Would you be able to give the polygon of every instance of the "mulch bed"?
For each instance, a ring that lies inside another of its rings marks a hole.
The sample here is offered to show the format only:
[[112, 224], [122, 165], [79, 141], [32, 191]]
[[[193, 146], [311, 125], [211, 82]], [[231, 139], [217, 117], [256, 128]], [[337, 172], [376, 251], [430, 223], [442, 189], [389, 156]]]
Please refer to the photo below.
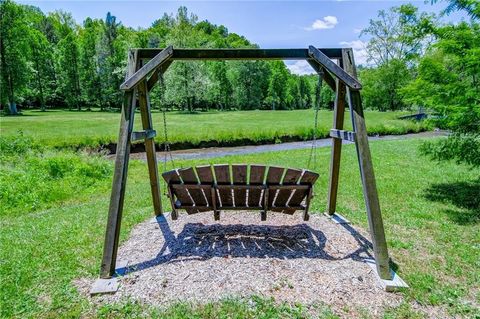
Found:
[[[95, 296], [91, 300], [96, 303], [115, 302], [128, 298], [161, 307], [180, 301], [200, 303], [215, 301], [228, 297], [246, 297], [258, 295], [268, 298], [273, 297], [277, 302], [301, 303], [307, 305], [322, 303], [327, 305], [336, 312], [354, 316], [365, 310], [374, 317], [384, 312], [386, 307], [399, 305], [402, 300], [401, 294], [384, 292], [379, 286], [373, 270], [362, 260], [372, 257], [368, 233], [350, 225], [335, 224], [320, 214], [312, 214], [309, 222], [303, 222], [300, 212], [292, 216], [269, 212], [267, 222], [261, 222], [259, 212], [237, 212], [222, 212], [221, 221], [214, 221], [212, 213], [203, 213], [192, 215], [181, 214], [178, 220], [171, 221], [169, 214], [143, 222], [134, 228], [130, 237], [119, 249], [118, 259], [129, 261], [128, 274], [120, 279], [120, 290], [114, 295]], [[80, 290], [86, 294], [94, 280], [90, 278], [77, 281]]]

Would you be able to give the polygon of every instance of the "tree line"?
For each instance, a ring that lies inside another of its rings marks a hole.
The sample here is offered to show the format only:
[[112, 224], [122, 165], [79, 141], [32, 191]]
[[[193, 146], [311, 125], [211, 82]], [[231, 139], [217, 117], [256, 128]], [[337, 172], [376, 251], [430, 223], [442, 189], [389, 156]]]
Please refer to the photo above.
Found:
[[387, 11], [380, 11], [376, 19], [371, 19], [369, 25], [361, 33], [371, 37], [367, 45], [367, 56], [372, 66], [360, 69], [360, 76], [364, 89], [362, 93], [366, 107], [374, 109], [384, 110], [399, 110], [407, 108], [422, 108], [436, 113], [430, 120], [438, 127], [449, 130], [452, 134], [446, 139], [424, 143], [421, 148], [423, 153], [439, 160], [454, 160], [480, 167], [480, 2], [476, 0], [446, 0], [447, 6], [442, 14], [448, 14], [453, 11], [461, 10], [469, 15], [469, 21], [446, 24], [439, 23], [435, 15], [422, 13], [411, 4], [394, 7]]
[[[167, 46], [197, 48], [252, 48], [257, 47], [244, 37], [231, 32], [223, 25], [218, 26], [206, 21], [198, 21], [197, 16], [188, 12], [186, 7], [180, 7], [175, 16], [165, 14], [148, 28], [134, 29], [123, 25], [109, 12], [104, 20], [87, 18], [80, 26], [68, 12], [60, 11], [45, 14], [37, 7], [18, 4], [10, 0], [2, 0], [0, 6], [0, 59], [1, 75], [0, 102], [10, 114], [17, 114], [17, 105], [43, 109], [57, 107], [81, 110], [95, 107], [104, 110], [120, 108], [122, 95], [119, 89], [125, 74], [127, 50], [134, 47], [155, 48]], [[198, 108], [226, 110], [235, 109], [293, 109], [310, 108], [314, 104], [316, 80], [314, 76], [300, 76], [291, 74], [283, 62], [249, 61], [223, 62], [176, 62], [168, 69], [162, 87], [154, 89], [151, 98], [153, 106], [190, 111]], [[333, 94], [326, 91], [322, 94], [325, 106], [331, 105], [327, 97]]]

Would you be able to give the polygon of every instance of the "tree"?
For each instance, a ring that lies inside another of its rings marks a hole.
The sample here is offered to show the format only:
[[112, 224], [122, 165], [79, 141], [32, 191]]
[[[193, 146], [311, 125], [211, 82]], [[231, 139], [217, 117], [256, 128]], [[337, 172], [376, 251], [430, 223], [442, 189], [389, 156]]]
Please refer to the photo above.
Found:
[[364, 100], [364, 104], [366, 108], [379, 110], [380, 111], [393, 111], [405, 108], [407, 105], [402, 98], [401, 89], [412, 80], [412, 75], [405, 61], [394, 59], [387, 64], [383, 64], [375, 68], [365, 68], [360, 70], [360, 79], [364, 87], [362, 91]]
[[376, 20], [371, 19], [368, 27], [363, 30], [361, 34], [372, 36], [367, 45], [367, 53], [368, 59], [374, 65], [360, 71], [360, 77], [364, 84], [364, 95], [366, 107], [383, 111], [401, 109], [406, 106], [401, 97], [399, 90], [411, 80], [414, 67], [417, 58], [422, 55], [433, 34], [435, 17], [425, 13], [419, 13], [417, 8], [410, 4], [392, 8], [388, 11], [380, 10]]
[[433, 31], [435, 16], [424, 13], [418, 14], [418, 8], [410, 4], [406, 4], [398, 7], [392, 7], [389, 11], [379, 10], [377, 20], [370, 19], [368, 27], [362, 30], [361, 35], [372, 36], [367, 45], [367, 54], [368, 60], [376, 65], [388, 64], [392, 60], [396, 60], [409, 61], [422, 54], [429, 36]]
[[48, 42], [46, 38], [42, 33], [37, 30], [31, 30], [30, 34], [33, 66], [33, 83], [32, 87], [35, 87], [36, 91], [36, 95], [42, 111], [45, 111], [46, 105], [46, 99], [45, 97], [46, 91], [49, 87], [48, 66], [48, 60], [52, 58], [52, 55], [50, 54]]
[[454, 160], [480, 167], [480, 26], [477, 22], [470, 24], [463, 22], [456, 25], [450, 25], [438, 28], [436, 33], [439, 40], [429, 51], [427, 55], [421, 60], [418, 70], [418, 75], [416, 79], [402, 90], [406, 101], [413, 104], [429, 108], [438, 111], [438, 116], [434, 121], [439, 126], [450, 130], [454, 133], [447, 138], [435, 142], [425, 143], [422, 148], [423, 152], [435, 159], [442, 160]]
[[17, 103], [28, 81], [27, 53], [28, 51], [28, 29], [26, 28], [25, 13], [22, 7], [9, 0], [0, 1], [0, 68], [1, 72], [0, 81], [0, 90], [1, 94], [0, 103], [8, 102], [8, 110], [10, 114], [14, 115], [18, 114]]
[[285, 106], [287, 94], [286, 88], [289, 75], [289, 72], [285, 65], [282, 61], [275, 61], [271, 63], [271, 74], [270, 74], [268, 90], [267, 101], [271, 106], [272, 110], [279, 109], [285, 109]]
[[[480, 19], [480, 2], [477, 0], [445, 0], [449, 3], [447, 7], [444, 11], [444, 13], [449, 14], [455, 11], [464, 11], [468, 14], [474, 19]], [[437, 0], [432, 0], [431, 3], [436, 3], [439, 1]]]
[[99, 106], [103, 111], [103, 103], [100, 102], [99, 96], [101, 93], [101, 81], [97, 71], [99, 67], [97, 57], [97, 44], [99, 41], [99, 35], [101, 31], [101, 24], [97, 21], [88, 18], [84, 21], [83, 28], [80, 32], [80, 59], [81, 69], [80, 76], [82, 84], [82, 100], [87, 106], [89, 110], [91, 106]]

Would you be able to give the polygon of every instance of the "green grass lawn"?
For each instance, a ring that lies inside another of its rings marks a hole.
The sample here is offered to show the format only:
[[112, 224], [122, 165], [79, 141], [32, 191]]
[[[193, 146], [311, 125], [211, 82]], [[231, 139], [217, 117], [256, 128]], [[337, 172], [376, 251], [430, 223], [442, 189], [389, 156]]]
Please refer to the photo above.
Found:
[[[94, 308], [87, 299], [79, 295], [72, 282], [77, 278], [98, 276], [106, 220], [113, 162], [67, 151], [31, 150], [29, 142], [22, 138], [15, 143], [3, 142], [0, 157], [0, 299], [0, 317], [145, 317], [146, 313], [165, 318], [305, 318], [306, 307], [299, 305], [276, 304], [270, 300], [255, 298], [251, 300], [227, 300], [202, 306], [183, 304], [174, 305], [166, 310], [149, 308], [130, 301]], [[398, 272], [412, 288], [404, 291], [405, 301], [398, 309], [388, 309], [383, 318], [421, 318], [427, 316], [412, 305], [417, 303], [423, 307], [441, 307], [451, 316], [478, 318], [480, 270], [480, 170], [453, 163], [433, 163], [418, 154], [419, 139], [398, 141], [374, 141], [371, 145], [390, 253], [398, 268]], [[342, 157], [338, 210], [357, 225], [366, 229], [367, 224], [354, 145], [346, 145]], [[130, 168], [121, 238], [125, 240], [134, 225], [152, 216], [147, 166], [141, 161], [132, 161]], [[183, 162], [178, 165], [227, 162], [236, 163], [260, 163], [304, 168], [309, 150], [289, 151]], [[312, 210], [322, 212], [326, 206], [330, 149], [318, 149], [317, 170], [321, 175], [316, 187]], [[318, 318], [335, 317], [326, 307], [318, 306]], [[15, 205], [8, 204], [16, 196]]]
[[[188, 143], [192, 146], [204, 142], [217, 142], [223, 145], [243, 144], [246, 139], [249, 143], [266, 141], [273, 142], [289, 137], [297, 139], [307, 139], [312, 137], [313, 131], [314, 114], [313, 110], [295, 110], [293, 111], [255, 111], [215, 112], [192, 114], [185, 114], [173, 112], [167, 114], [169, 139], [173, 143]], [[38, 141], [47, 145], [59, 147], [69, 146], [78, 147], [95, 147], [101, 144], [106, 144], [117, 141], [120, 113], [63, 111], [57, 110], [43, 112], [35, 110], [23, 112], [23, 116], [11, 117], [0, 117], [0, 135], [5, 136], [17, 135], [20, 130], [27, 136], [32, 136]], [[426, 130], [427, 124], [403, 120], [398, 120], [397, 117], [407, 113], [403, 112], [387, 112], [367, 111], [366, 115], [369, 133], [374, 134], [401, 134]], [[318, 136], [326, 137], [332, 125], [333, 112], [322, 110], [319, 115], [319, 123]], [[161, 112], [153, 112], [154, 127], [159, 135], [157, 142], [163, 142], [163, 120]], [[136, 129], [140, 130], [140, 114], [137, 113]], [[345, 120], [346, 127], [350, 127], [350, 120], [348, 115]]]

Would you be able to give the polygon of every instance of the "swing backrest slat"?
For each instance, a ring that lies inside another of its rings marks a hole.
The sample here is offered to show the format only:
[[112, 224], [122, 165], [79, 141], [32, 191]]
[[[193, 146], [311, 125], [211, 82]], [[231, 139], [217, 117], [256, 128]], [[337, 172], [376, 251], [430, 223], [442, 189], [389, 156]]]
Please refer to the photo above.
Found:
[[190, 167], [167, 172], [162, 175], [168, 185], [170, 195], [175, 218], [177, 209], [185, 209], [189, 214], [206, 211], [213, 211], [218, 219], [220, 210], [262, 210], [262, 216], [266, 216], [265, 212], [269, 210], [291, 214], [298, 210], [303, 210], [308, 218], [309, 202], [312, 196], [312, 188], [318, 177], [317, 173], [297, 169], [272, 166], [235, 164], [236, 165], [221, 164], [223, 165]]

